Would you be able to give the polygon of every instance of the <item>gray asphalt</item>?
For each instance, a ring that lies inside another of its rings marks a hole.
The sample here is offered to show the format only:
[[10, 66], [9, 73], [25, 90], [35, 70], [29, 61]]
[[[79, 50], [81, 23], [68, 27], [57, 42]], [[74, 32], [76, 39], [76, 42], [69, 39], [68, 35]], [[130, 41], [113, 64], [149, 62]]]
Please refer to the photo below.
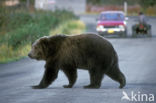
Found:
[[[87, 71], [83, 70], [78, 70], [78, 79], [75, 85], [72, 89], [65, 89], [61, 86], [68, 83], [67, 79], [64, 74], [60, 70], [57, 80], [51, 85], [47, 89], [37, 90], [31, 89], [31, 86], [39, 83], [42, 77], [44, 69], [45, 61], [40, 61], [32, 60], [28, 58], [23, 59], [18, 61], [5, 64], [0, 64], [0, 103], [118, 103], [137, 102], [135, 101], [121, 100], [122, 96], [123, 96], [122, 92], [125, 91], [131, 98], [131, 92], [134, 92], [138, 96], [142, 94], [146, 94], [150, 97], [150, 94], [156, 95], [156, 45], [156, 37], [155, 39], [156, 31], [154, 28], [156, 27], [156, 18], [152, 18], [148, 21], [152, 24], [153, 30], [152, 29], [153, 37], [151, 38], [143, 38], [145, 37], [137, 38], [107, 38], [113, 45], [117, 52], [119, 56], [119, 62], [121, 70], [125, 75], [127, 79], [127, 86], [123, 89], [118, 89], [119, 84], [112, 80], [106, 76], [104, 78], [100, 89], [83, 89], [83, 86], [89, 84], [89, 76]], [[96, 19], [95, 21], [96, 16], [92, 15], [82, 15], [81, 18], [86, 24], [88, 28], [87, 27], [87, 32], [95, 32], [96, 23]], [[129, 18], [128, 22], [129, 30], [133, 23], [133, 18]], [[142, 101], [141, 103], [147, 103], [150, 101]], [[131, 32], [129, 31], [129, 37], [131, 36]], [[153, 101], [149, 103], [154, 103]]]

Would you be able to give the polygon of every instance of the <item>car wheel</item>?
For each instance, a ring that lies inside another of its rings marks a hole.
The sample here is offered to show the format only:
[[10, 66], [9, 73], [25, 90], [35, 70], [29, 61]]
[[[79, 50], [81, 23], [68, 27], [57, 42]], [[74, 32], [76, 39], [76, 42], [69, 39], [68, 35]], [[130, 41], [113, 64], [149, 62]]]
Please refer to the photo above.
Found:
[[99, 35], [102, 36], [103, 36], [103, 33], [102, 32], [98, 32]]
[[132, 37], [136, 37], [137, 36], [137, 32], [133, 27], [132, 29]]
[[127, 36], [127, 30], [126, 30], [120, 34], [120, 37], [126, 38]]
[[152, 33], [150, 28], [147, 32], [148, 37], [152, 37]]

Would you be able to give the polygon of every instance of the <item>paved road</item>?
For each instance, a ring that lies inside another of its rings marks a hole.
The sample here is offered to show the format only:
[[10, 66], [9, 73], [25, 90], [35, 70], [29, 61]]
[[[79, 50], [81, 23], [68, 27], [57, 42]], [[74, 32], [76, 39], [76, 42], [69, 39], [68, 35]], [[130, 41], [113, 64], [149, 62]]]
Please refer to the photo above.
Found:
[[[72, 89], [65, 89], [61, 86], [68, 83], [67, 79], [64, 74], [60, 70], [58, 78], [49, 88], [41, 90], [33, 90], [30, 86], [38, 84], [42, 77], [45, 62], [41, 61], [40, 62], [26, 58], [19, 61], [6, 64], [0, 64], [0, 103], [126, 103], [130, 101], [126, 100], [121, 100], [122, 95], [123, 96], [122, 92], [125, 91], [131, 99], [130, 103], [137, 102], [130, 96], [134, 96], [137, 101], [142, 94], [146, 94], [148, 102], [144, 97], [144, 101], [138, 103], [148, 103], [149, 99], [152, 95], [156, 95], [156, 45], [156, 38], [154, 37], [152, 38], [107, 38], [114, 46], [119, 56], [119, 61], [120, 67], [127, 79], [127, 86], [123, 89], [118, 89], [119, 84], [109, 78], [105, 76], [100, 89], [83, 89], [83, 86], [89, 84], [89, 76], [87, 71], [81, 70], [78, 71], [78, 79], [75, 85]], [[95, 20], [95, 16], [91, 15], [89, 16], [81, 16], [81, 20], [82, 20], [86, 23], [88, 27], [87, 31], [91, 32], [95, 32], [96, 21]], [[154, 19], [149, 19], [153, 27], [156, 26], [156, 18]], [[129, 20], [129, 25], [132, 25], [131, 18]], [[156, 34], [153, 29], [153, 35]], [[134, 95], [131, 94], [133, 91]], [[153, 101], [149, 103], [154, 103]]]

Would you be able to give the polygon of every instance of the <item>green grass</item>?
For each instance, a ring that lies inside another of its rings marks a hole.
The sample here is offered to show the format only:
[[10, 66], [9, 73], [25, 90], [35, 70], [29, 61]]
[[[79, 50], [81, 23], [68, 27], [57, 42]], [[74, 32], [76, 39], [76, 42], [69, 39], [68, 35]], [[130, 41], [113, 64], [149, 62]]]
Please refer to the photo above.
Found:
[[84, 30], [85, 32], [85, 25], [82, 21], [78, 20], [70, 20], [70, 21], [63, 23], [56, 28], [55, 30], [51, 30], [50, 33], [50, 35], [63, 34], [70, 35], [74, 35], [82, 33]]
[[17, 49], [15, 49], [12, 47], [5, 44], [1, 45], [0, 46], [0, 51], [1, 49], [0, 54], [0, 63], [5, 63], [17, 60], [26, 56], [27, 56], [27, 54], [30, 50], [31, 46], [30, 42], [29, 44], [25, 45], [22, 46]]
[[70, 12], [64, 10], [60, 11], [61, 10], [56, 10], [55, 12], [45, 11], [37, 11], [33, 13], [30, 13], [25, 11], [13, 13], [9, 13], [5, 14], [5, 20], [2, 25], [1, 27], [4, 29], [0, 30], [7, 33], [3, 34], [0, 35], [4, 35], [0, 40], [0, 43], [5, 43], [7, 40], [8, 45], [14, 47], [12, 48], [17, 48], [19, 45], [26, 44], [29, 42], [31, 42], [43, 36], [49, 35], [49, 31], [52, 29], [54, 29], [60, 24], [68, 20], [77, 19], [77, 17]]
[[83, 32], [85, 28], [85, 25], [80, 21], [78, 19], [72, 12], [70, 12], [63, 10], [57, 10], [53, 12], [49, 11], [36, 11], [32, 13], [30, 13], [26, 11], [8, 12], [4, 12], [3, 17], [1, 14], [0, 18], [3, 18], [0, 25], [0, 63], [5, 63], [11, 61], [17, 60], [26, 56], [30, 50], [31, 46], [31, 43], [35, 41], [37, 39], [43, 36], [52, 35], [61, 33], [66, 34], [75, 34]]

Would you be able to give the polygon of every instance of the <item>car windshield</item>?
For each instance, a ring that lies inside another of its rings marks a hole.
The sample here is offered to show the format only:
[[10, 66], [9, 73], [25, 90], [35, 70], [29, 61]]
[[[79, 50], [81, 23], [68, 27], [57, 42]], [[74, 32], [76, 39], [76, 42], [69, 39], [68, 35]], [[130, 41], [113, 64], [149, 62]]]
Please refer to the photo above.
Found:
[[124, 15], [120, 13], [104, 13], [100, 15], [100, 20], [103, 21], [110, 21], [112, 20], [115, 21], [113, 20], [118, 21], [123, 21], [124, 19]]

